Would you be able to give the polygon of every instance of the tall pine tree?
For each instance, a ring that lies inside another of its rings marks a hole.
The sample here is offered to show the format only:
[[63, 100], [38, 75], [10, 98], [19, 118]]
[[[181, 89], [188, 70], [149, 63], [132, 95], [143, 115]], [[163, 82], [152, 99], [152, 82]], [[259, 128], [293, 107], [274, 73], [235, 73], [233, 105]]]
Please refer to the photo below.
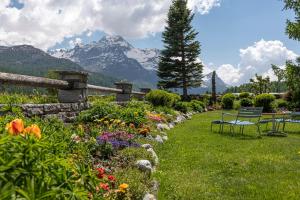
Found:
[[187, 0], [173, 0], [172, 4], [169, 10], [167, 24], [162, 36], [164, 44], [164, 49], [161, 54], [159, 66], [157, 74], [160, 79], [157, 86], [164, 89], [175, 88], [182, 88], [183, 98], [188, 99], [188, 88], [198, 87], [201, 86], [202, 78], [202, 64], [196, 60], [200, 53], [200, 43], [195, 40], [197, 33], [191, 24], [194, 16], [191, 11], [187, 6]]

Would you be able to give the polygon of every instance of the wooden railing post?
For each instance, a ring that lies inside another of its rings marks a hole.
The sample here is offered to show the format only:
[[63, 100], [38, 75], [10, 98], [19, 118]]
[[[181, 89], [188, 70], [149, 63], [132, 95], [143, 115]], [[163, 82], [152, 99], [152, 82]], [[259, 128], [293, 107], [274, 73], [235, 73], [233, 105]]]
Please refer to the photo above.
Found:
[[69, 87], [65, 89], [60, 89], [58, 93], [58, 99], [60, 103], [74, 103], [87, 102], [87, 85], [88, 73], [84, 72], [72, 71], [56, 71], [59, 75], [61, 80], [67, 81], [69, 83]]
[[115, 84], [117, 89], [121, 89], [122, 91], [121, 93], [117, 93], [116, 97], [116, 101], [119, 102], [125, 102], [130, 101], [130, 100], [132, 93], [132, 84], [130, 83], [122, 82], [118, 82], [116, 83]]

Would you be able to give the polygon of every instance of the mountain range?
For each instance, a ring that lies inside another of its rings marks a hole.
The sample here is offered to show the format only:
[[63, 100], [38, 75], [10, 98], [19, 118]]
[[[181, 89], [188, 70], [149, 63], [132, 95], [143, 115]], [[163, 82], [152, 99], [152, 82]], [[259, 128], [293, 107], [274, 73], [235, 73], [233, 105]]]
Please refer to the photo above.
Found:
[[[68, 70], [87, 71], [79, 65], [67, 59], [61, 58], [56, 58], [41, 50], [29, 45], [20, 45], [18, 46], [7, 47], [5, 46], [0, 46], [0, 71], [3, 72], [20, 74], [27, 75], [39, 76], [43, 77], [47, 76], [48, 72], [52, 70]], [[118, 79], [106, 76], [99, 73], [90, 73], [89, 79], [89, 83], [94, 84], [105, 86], [112, 86]]]
[[[99, 72], [105, 75], [116, 77], [130, 81], [140, 86], [155, 87], [158, 80], [156, 73], [160, 54], [160, 49], [145, 49], [135, 48], [122, 37], [120, 36], [105, 36], [97, 42], [92, 42], [94, 43], [84, 45], [78, 44], [72, 49], [60, 49], [48, 51], [49, 54], [55, 57], [68, 59], [80, 65], [86, 70], [94, 72]], [[211, 90], [211, 79], [212, 73], [211, 73], [204, 76], [203, 81], [203, 86], [200, 88], [191, 89], [190, 93], [202, 93]], [[227, 86], [218, 76], [216, 78], [217, 92], [222, 92], [226, 90]]]
[[55, 57], [68, 59], [82, 66], [86, 70], [93, 72], [99, 72], [105, 75], [111, 76], [130, 81], [136, 84], [151, 87], [155, 87], [157, 80], [156, 71], [156, 67], [158, 63], [160, 51], [157, 49], [141, 49], [135, 48], [120, 36], [105, 36], [97, 42], [94, 42], [90, 44], [82, 45], [77, 45], [72, 49], [60, 49], [52, 51], [48, 51], [49, 54]]
[[[143, 49], [135, 48], [120, 36], [106, 36], [98, 41], [83, 45], [79, 44], [70, 49], [57, 49], [46, 52], [29, 45], [23, 45], [8, 47], [0, 46], [0, 71], [4, 72], [17, 73], [26, 75], [43, 76], [47, 76], [48, 70], [77, 70], [90, 72], [89, 83], [104, 86], [113, 86], [114, 82], [121, 80], [126, 80], [134, 83], [135, 88], [142, 87], [148, 87], [155, 88], [158, 78], [156, 74], [160, 54], [160, 50], [156, 49]], [[212, 73], [204, 75], [202, 88], [195, 88], [190, 90], [191, 93], [203, 93], [211, 90], [211, 79]], [[223, 92], [228, 86], [217, 76], [216, 78], [217, 92]]]

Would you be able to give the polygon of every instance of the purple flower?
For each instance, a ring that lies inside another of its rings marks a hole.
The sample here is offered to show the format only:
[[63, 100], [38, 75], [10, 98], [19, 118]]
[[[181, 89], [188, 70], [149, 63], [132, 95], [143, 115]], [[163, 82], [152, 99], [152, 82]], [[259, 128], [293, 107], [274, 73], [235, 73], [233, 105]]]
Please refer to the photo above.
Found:
[[112, 133], [108, 132], [104, 132], [101, 136], [97, 137], [97, 140], [98, 144], [102, 145], [110, 142], [114, 149], [121, 149], [129, 147], [140, 147], [140, 145], [139, 144], [132, 141], [134, 139], [134, 135], [132, 134], [128, 134], [127, 132], [121, 131], [123, 132], [114, 132]]

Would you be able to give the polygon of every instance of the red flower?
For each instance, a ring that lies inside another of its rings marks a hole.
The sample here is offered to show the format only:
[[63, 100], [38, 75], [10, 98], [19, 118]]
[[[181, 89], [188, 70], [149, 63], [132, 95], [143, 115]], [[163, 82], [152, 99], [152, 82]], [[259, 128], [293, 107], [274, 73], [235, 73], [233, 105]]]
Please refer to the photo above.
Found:
[[110, 175], [106, 177], [108, 178], [108, 180], [112, 182], [115, 182], [116, 180], [116, 178], [114, 176]]
[[100, 183], [100, 187], [104, 190], [107, 191], [110, 189], [108, 184], [104, 183]]
[[104, 177], [105, 173], [105, 169], [103, 168], [98, 168], [96, 169], [98, 172], [97, 176], [100, 180], [101, 179]]

